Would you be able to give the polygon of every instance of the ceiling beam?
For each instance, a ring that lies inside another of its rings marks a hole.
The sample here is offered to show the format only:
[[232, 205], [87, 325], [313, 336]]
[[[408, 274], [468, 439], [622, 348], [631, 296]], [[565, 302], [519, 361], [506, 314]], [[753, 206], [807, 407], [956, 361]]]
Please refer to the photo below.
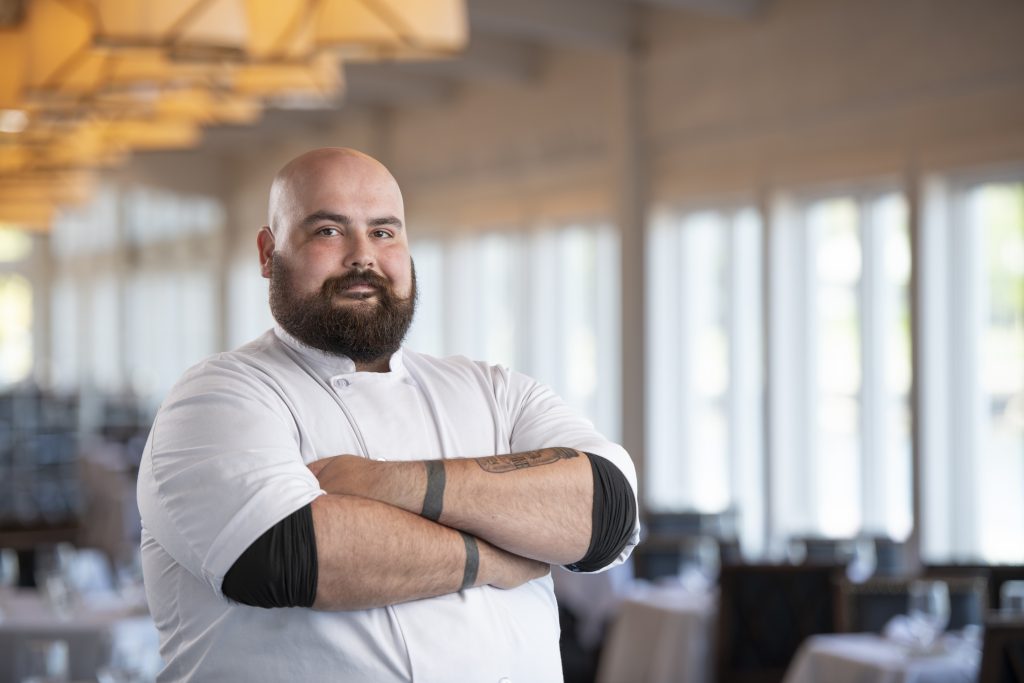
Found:
[[767, 0], [631, 0], [637, 4], [642, 4], [664, 8], [693, 12], [709, 16], [736, 18], [749, 18], [753, 17], [763, 10], [767, 4]]
[[629, 46], [633, 32], [633, 8], [626, 3], [614, 0], [468, 0], [468, 11], [471, 33], [481, 31], [563, 47], [604, 51], [625, 51]]

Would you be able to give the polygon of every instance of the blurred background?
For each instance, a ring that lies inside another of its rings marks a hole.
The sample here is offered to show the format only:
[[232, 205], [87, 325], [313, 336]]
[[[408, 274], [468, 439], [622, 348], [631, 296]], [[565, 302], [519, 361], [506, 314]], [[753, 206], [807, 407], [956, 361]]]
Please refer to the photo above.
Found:
[[266, 3], [220, 0], [159, 3], [162, 13], [137, 0], [1, 0], [0, 22], [0, 546], [18, 552], [23, 586], [31, 583], [33, 556], [59, 542], [97, 550], [129, 572], [138, 535], [134, 475], [153, 413], [182, 371], [205, 356], [243, 344], [272, 325], [255, 243], [272, 174], [291, 157], [315, 146], [354, 146], [384, 161], [402, 186], [422, 299], [408, 344], [432, 354], [461, 354], [503, 363], [543, 380], [629, 450], [637, 466], [646, 537], [634, 557], [634, 574], [651, 579], [677, 572], [685, 540], [713, 537], [725, 562], [805, 562], [818, 550], [833, 561], [870, 542], [873, 565], [898, 574], [933, 565], [1024, 565], [1024, 7], [1016, 0], [573, 0]]

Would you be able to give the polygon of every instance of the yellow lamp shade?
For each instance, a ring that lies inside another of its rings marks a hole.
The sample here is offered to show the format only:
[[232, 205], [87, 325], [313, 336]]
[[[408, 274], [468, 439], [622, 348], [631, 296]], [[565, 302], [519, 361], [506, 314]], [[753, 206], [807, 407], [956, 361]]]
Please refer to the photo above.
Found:
[[193, 88], [162, 91], [154, 104], [153, 113], [157, 119], [178, 119], [191, 122], [208, 124], [229, 123], [251, 123], [259, 117], [262, 111], [261, 105], [252, 99], [226, 93], [215, 93], [205, 89]]
[[[174, 62], [162, 49], [143, 46], [116, 50], [98, 49], [95, 44], [95, 14], [90, 0], [32, 0], [23, 30], [19, 32], [27, 59], [22, 67], [24, 87], [34, 98], [52, 102], [54, 98], [87, 96], [103, 90], [142, 83], [156, 85], [185, 81], [193, 82], [205, 77], [217, 65]], [[141, 6], [156, 7], [164, 3], [134, 3]]]
[[107, 141], [112, 145], [135, 150], [163, 150], [187, 148], [196, 146], [202, 137], [199, 126], [191, 122], [176, 120], [161, 120], [125, 119], [102, 122], [98, 124], [103, 132]]
[[32, 203], [28, 202], [10, 203], [0, 203], [0, 224], [6, 224], [25, 229], [43, 231], [48, 230], [52, 223], [57, 210], [56, 205], [51, 203]]
[[22, 30], [6, 30], [0, 30], [0, 110], [12, 110], [21, 108], [28, 58], [26, 33]]
[[342, 75], [338, 59], [329, 53], [323, 53], [305, 62], [291, 63], [260, 63], [240, 65], [234, 70], [230, 88], [240, 94], [263, 97], [270, 97], [278, 95], [316, 95], [327, 97], [334, 96], [340, 92], [342, 85]]
[[34, 0], [29, 3], [24, 29], [27, 41], [27, 60], [26, 87], [34, 89], [54, 89], [69, 76], [68, 72], [75, 70], [79, 58], [92, 50], [92, 22], [87, 0]]
[[24, 201], [31, 203], [50, 203], [54, 204], [79, 203], [88, 200], [95, 188], [95, 178], [92, 174], [83, 172], [62, 172], [64, 173], [28, 174], [7, 177], [0, 174], [0, 204], [8, 203], [12, 204]]
[[310, 0], [244, 0], [247, 23], [246, 55], [253, 61], [301, 61], [307, 59], [313, 54], [315, 47], [314, 17]]
[[15, 173], [23, 170], [28, 167], [31, 157], [28, 149], [22, 146], [14, 144], [0, 145], [0, 174]]
[[344, 56], [352, 58], [413, 58], [453, 53], [464, 48], [468, 39], [468, 30], [464, 0], [317, 0], [315, 14], [316, 40], [317, 46], [339, 48]]
[[136, 0], [93, 0], [96, 14], [96, 43], [108, 47], [160, 47], [182, 57], [211, 56], [217, 53], [227, 54], [244, 52], [248, 27], [244, 6], [236, 0], [162, 0], [151, 2]]

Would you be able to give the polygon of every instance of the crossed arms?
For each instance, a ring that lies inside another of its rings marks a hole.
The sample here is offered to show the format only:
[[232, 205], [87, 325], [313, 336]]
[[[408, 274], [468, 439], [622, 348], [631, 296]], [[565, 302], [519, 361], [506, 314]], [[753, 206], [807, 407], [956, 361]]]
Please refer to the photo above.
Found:
[[588, 457], [570, 448], [550, 448], [519, 454], [439, 461], [382, 462], [346, 455], [318, 460], [309, 466], [328, 495], [317, 498], [312, 504], [319, 576], [314, 607], [326, 610], [365, 609], [454, 592], [463, 587], [486, 585], [510, 589], [547, 573], [549, 563], [566, 564], [579, 560], [587, 553], [592, 533], [593, 478]]
[[[186, 375], [166, 401], [156, 420], [140, 470], [138, 499], [144, 523], [157, 542], [177, 561], [216, 592], [243, 604], [267, 607], [300, 606], [330, 610], [365, 609], [451, 593], [474, 585], [513, 588], [547, 573], [550, 563], [569, 564], [582, 571], [596, 571], [620, 557], [637, 535], [634, 474], [626, 452], [595, 434], [589, 423], [572, 415], [554, 395], [528, 382], [517, 383], [501, 400], [515, 420], [513, 444], [525, 452], [479, 458], [385, 462], [347, 455], [324, 458], [305, 467], [295, 455], [299, 436], [290, 412], [282, 407], [280, 392], [230, 358], [214, 359]], [[541, 447], [561, 441], [608, 456], [586, 456], [579, 450]]]

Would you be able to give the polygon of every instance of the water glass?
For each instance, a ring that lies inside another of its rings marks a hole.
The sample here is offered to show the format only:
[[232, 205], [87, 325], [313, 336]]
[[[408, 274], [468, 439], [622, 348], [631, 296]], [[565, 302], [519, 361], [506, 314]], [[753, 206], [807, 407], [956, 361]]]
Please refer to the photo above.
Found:
[[1011, 580], [1003, 583], [1000, 589], [1000, 611], [1005, 614], [1012, 615], [1018, 617], [1024, 617], [1024, 580]]
[[17, 552], [13, 549], [5, 548], [0, 550], [0, 590], [13, 590], [17, 585], [19, 577], [19, 564]]
[[686, 538], [680, 543], [680, 554], [677, 574], [681, 583], [685, 589], [697, 593], [708, 592], [717, 580], [720, 569], [720, 551], [718, 542], [715, 538], [708, 536], [695, 536]]
[[932, 580], [918, 580], [912, 582], [909, 587], [908, 610], [910, 626], [915, 639], [922, 649], [930, 649], [938, 638], [945, 630], [950, 618], [950, 602], [948, 586], [944, 581]]
[[4, 604], [9, 593], [14, 593], [18, 582], [19, 572], [18, 556], [15, 550], [5, 548], [0, 550], [0, 622], [4, 621]]
[[851, 544], [851, 557], [846, 569], [847, 578], [855, 583], [862, 583], [873, 575], [877, 566], [877, 558], [874, 538], [860, 537]]

